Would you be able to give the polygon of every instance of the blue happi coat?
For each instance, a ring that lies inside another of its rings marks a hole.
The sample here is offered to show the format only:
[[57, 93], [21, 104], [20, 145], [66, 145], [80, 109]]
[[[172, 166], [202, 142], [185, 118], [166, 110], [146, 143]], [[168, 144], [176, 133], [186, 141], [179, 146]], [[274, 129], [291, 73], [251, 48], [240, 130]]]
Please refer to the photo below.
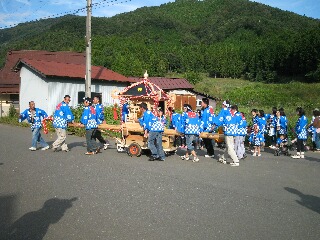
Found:
[[160, 118], [154, 115], [150, 110], [146, 110], [143, 115], [139, 120], [140, 125], [144, 128], [143, 129], [148, 131], [149, 132], [163, 132], [164, 130], [164, 126]]
[[247, 134], [247, 123], [246, 119], [243, 119], [241, 115], [240, 117], [241, 117], [238, 127], [238, 134], [236, 135], [241, 136], [246, 136]]
[[171, 120], [170, 127], [172, 129], [176, 129], [177, 127], [180, 114], [174, 112], [171, 116]]
[[267, 121], [265, 117], [258, 117], [257, 120], [258, 122], [259, 132], [263, 133], [262, 134], [266, 133], [266, 129]]
[[281, 129], [277, 130], [278, 132], [278, 134], [287, 134], [287, 126], [288, 122], [286, 116], [280, 116], [279, 118], [275, 118], [275, 124], [277, 129], [279, 128]]
[[295, 131], [297, 135], [298, 140], [299, 139], [306, 140], [307, 138], [307, 131], [306, 127], [308, 123], [308, 120], [304, 115], [302, 116], [297, 120], [295, 128]]
[[237, 136], [238, 134], [238, 125], [239, 125], [242, 118], [240, 115], [235, 113], [233, 116], [230, 111], [225, 111], [224, 115], [222, 118], [220, 117], [217, 122], [218, 126], [219, 126], [223, 125], [224, 133], [224, 135], [229, 136]]
[[182, 121], [181, 123], [184, 127], [184, 133], [187, 135], [199, 135], [200, 131], [200, 120], [198, 114], [192, 111], [187, 111], [189, 112], [184, 112], [182, 115]]
[[31, 128], [32, 130], [36, 128], [41, 128], [42, 126], [42, 120], [47, 117], [48, 117], [47, 113], [43, 110], [38, 108], [35, 108], [35, 114], [32, 119], [32, 115], [30, 109], [26, 109], [25, 111], [20, 114], [19, 122], [26, 120], [31, 124]]
[[104, 108], [101, 104], [97, 104], [94, 106], [95, 108], [97, 119], [97, 124], [99, 125], [105, 120], [104, 113]]
[[85, 125], [86, 130], [95, 129], [98, 127], [97, 121], [97, 117], [95, 109], [93, 106], [88, 106], [84, 108], [80, 122]]
[[252, 132], [250, 135], [249, 140], [249, 142], [255, 146], [261, 146], [262, 143], [265, 142], [263, 134], [260, 132], [256, 133]]
[[67, 128], [67, 124], [68, 122], [72, 122], [74, 119], [74, 117], [71, 111], [69, 106], [63, 101], [56, 106], [56, 109], [54, 113], [53, 127], [56, 128], [60, 128], [65, 129]]
[[207, 106], [206, 108], [201, 110], [200, 125], [200, 132], [210, 132], [212, 130], [212, 126], [213, 126], [215, 122], [214, 119], [215, 117], [213, 108], [211, 106]]

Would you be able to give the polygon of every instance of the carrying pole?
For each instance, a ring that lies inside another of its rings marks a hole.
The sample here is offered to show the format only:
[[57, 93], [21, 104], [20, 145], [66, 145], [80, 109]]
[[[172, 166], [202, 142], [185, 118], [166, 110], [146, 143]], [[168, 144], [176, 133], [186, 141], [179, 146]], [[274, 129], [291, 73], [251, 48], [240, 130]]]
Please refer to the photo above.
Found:
[[85, 86], [85, 96], [87, 97], [91, 97], [91, 25], [92, 5], [92, 0], [87, 0], [87, 9], [86, 28], [86, 67]]

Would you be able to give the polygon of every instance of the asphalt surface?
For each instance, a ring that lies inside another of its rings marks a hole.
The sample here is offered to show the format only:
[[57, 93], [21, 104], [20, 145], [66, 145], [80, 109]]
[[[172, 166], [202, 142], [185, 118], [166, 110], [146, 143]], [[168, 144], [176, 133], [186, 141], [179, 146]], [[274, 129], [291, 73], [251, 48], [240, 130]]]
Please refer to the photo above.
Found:
[[[146, 155], [133, 159], [125, 153], [117, 153], [114, 145], [99, 154], [91, 156], [83, 155], [86, 150], [83, 146], [84, 138], [67, 136], [71, 152], [30, 151], [31, 137], [30, 129], [4, 125], [0, 125], [0, 239], [153, 239], [320, 239], [320, 153], [306, 152], [306, 159], [294, 159], [284, 156], [275, 157], [271, 152], [263, 152], [260, 158], [251, 156], [240, 162], [240, 167], [220, 164], [216, 160], [204, 158], [205, 151], [199, 151], [200, 163], [184, 162], [176, 155], [168, 157], [165, 162], [149, 162]], [[55, 135], [48, 135], [44, 138], [51, 144], [55, 139]]]

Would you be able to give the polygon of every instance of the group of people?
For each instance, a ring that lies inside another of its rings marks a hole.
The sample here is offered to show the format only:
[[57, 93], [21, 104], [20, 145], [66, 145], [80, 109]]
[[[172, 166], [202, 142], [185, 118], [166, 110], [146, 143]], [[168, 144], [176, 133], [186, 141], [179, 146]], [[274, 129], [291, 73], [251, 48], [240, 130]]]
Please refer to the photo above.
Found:
[[[212, 140], [208, 138], [199, 138], [200, 132], [218, 132], [219, 127], [224, 135], [225, 143], [227, 152], [232, 160], [229, 166], [239, 166], [239, 159], [243, 159], [247, 156], [245, 152], [245, 142], [246, 138], [252, 147], [252, 155], [260, 158], [262, 149], [268, 144], [271, 149], [287, 149], [288, 141], [288, 120], [283, 108], [273, 108], [271, 114], [265, 114], [263, 110], [251, 109], [252, 121], [248, 124], [244, 113], [238, 111], [237, 105], [233, 105], [227, 100], [222, 103], [222, 107], [218, 115], [215, 115], [213, 108], [209, 104], [209, 100], [203, 97], [200, 111], [194, 111], [189, 104], [184, 104], [182, 114], [178, 114], [172, 109], [170, 109], [170, 128], [174, 129], [183, 134], [181, 145], [186, 145], [187, 150], [185, 155], [181, 156], [181, 160], [191, 160], [194, 162], [199, 162], [199, 158], [196, 153], [195, 146], [201, 141], [204, 145], [207, 151], [206, 157], [214, 158], [214, 144]], [[304, 158], [305, 146], [309, 131], [312, 136], [315, 151], [320, 151], [320, 114], [319, 109], [314, 109], [312, 121], [309, 124], [303, 108], [299, 107], [295, 110], [298, 116], [294, 131], [297, 138], [291, 141], [297, 143], [297, 152], [291, 158]], [[148, 143], [152, 153], [150, 160], [160, 159], [164, 161], [164, 155], [161, 146], [160, 137], [165, 125], [163, 118], [155, 116], [150, 110], [146, 109], [146, 105], [141, 105], [145, 115], [140, 119], [140, 123], [144, 128], [146, 137], [149, 132], [149, 141]], [[219, 155], [219, 161], [225, 164], [226, 160], [225, 154]], [[156, 139], [152, 136], [157, 133]]]
[[[283, 108], [278, 109], [273, 106], [271, 114], [265, 114], [263, 110], [252, 109], [252, 120], [254, 128], [252, 132], [256, 132], [256, 138], [260, 144], [258, 144], [258, 152], [260, 152], [260, 147], [265, 147], [265, 140], [269, 140], [270, 148], [275, 149], [283, 149], [286, 153], [288, 150], [288, 120], [286, 116], [285, 112]], [[312, 139], [314, 151], [320, 151], [320, 113], [319, 109], [314, 109], [312, 118], [310, 124], [305, 114], [305, 110], [300, 107], [296, 108], [297, 120], [293, 131], [296, 137], [296, 138], [289, 142], [292, 143], [296, 143], [297, 153], [291, 157], [294, 158], [304, 158], [304, 153], [306, 150], [305, 144], [309, 134], [310, 133]]]
[[[84, 107], [80, 122], [77, 126], [86, 128], [86, 140], [87, 150], [86, 155], [92, 155], [100, 152], [101, 148], [96, 141], [97, 139], [103, 144], [103, 148], [107, 149], [109, 143], [102, 137], [101, 132], [98, 128], [98, 124], [105, 123], [104, 116], [104, 109], [100, 102], [100, 97], [96, 95], [93, 99], [89, 98], [84, 98]], [[56, 107], [53, 118], [53, 126], [57, 135], [57, 139], [53, 142], [52, 147], [54, 152], [61, 150], [65, 152], [69, 151], [66, 141], [68, 123], [74, 123], [74, 116], [69, 106], [71, 99], [70, 95], [65, 95], [63, 101], [59, 103]], [[41, 136], [42, 120], [48, 117], [47, 113], [43, 110], [35, 107], [35, 102], [30, 100], [29, 107], [19, 115], [19, 122], [26, 120], [30, 123], [32, 134], [32, 145], [29, 149], [32, 151], [37, 151], [37, 142], [42, 146], [41, 150], [48, 150], [50, 147]]]
[[[215, 133], [219, 128], [224, 135], [225, 149], [232, 160], [229, 166], [239, 166], [239, 159], [246, 158], [245, 145], [246, 136], [248, 136], [248, 140], [253, 147], [252, 151], [254, 156], [261, 157], [261, 151], [264, 147], [267, 139], [270, 148], [277, 149], [287, 145], [288, 122], [283, 108], [273, 108], [271, 114], [265, 114], [263, 110], [252, 109], [252, 124], [248, 124], [244, 113], [238, 111], [237, 105], [231, 105], [228, 100], [223, 101], [221, 111], [216, 115], [213, 108], [209, 104], [209, 98], [203, 98], [201, 104], [201, 111], [196, 111], [188, 104], [184, 104], [182, 114], [176, 113], [173, 109], [169, 109], [170, 115], [170, 121], [169, 128], [174, 129], [182, 134], [187, 148], [186, 154], [180, 157], [183, 160], [191, 160], [194, 162], [199, 162], [199, 158], [195, 150], [196, 145], [200, 141], [202, 142], [207, 151], [205, 157], [214, 158], [215, 154], [213, 140], [206, 138], [200, 139], [198, 135], [202, 132]], [[104, 116], [104, 109], [100, 102], [99, 95], [92, 98], [84, 98], [84, 107], [81, 119], [77, 126], [86, 128], [87, 155], [98, 154], [101, 150], [100, 144], [97, 143], [97, 138], [104, 146], [105, 150], [109, 145], [103, 138], [99, 129], [98, 124], [105, 123]], [[165, 155], [162, 145], [162, 134], [167, 124], [163, 109], [155, 112], [149, 110], [146, 103], [142, 102], [139, 106], [142, 113], [142, 117], [138, 121], [143, 128], [145, 137], [148, 138], [148, 146], [151, 152], [150, 161], [165, 161]], [[297, 153], [292, 158], [304, 158], [305, 146], [305, 142], [308, 136], [309, 131], [312, 135], [315, 150], [320, 152], [320, 113], [318, 108], [313, 111], [313, 117], [311, 123], [309, 123], [302, 108], [298, 107], [296, 110], [298, 117], [294, 130], [296, 135]], [[68, 152], [69, 149], [66, 143], [66, 129], [69, 123], [74, 123], [74, 117], [69, 106], [71, 99], [69, 95], [65, 95], [63, 101], [57, 105], [54, 114], [53, 126], [57, 135], [57, 139], [52, 145], [53, 151], [58, 151], [60, 147], [62, 151]], [[37, 150], [37, 142], [42, 146], [41, 150], [46, 150], [50, 148], [41, 135], [42, 120], [48, 116], [44, 110], [35, 107], [34, 100], [29, 103], [29, 108], [20, 114], [19, 121], [27, 120], [31, 125], [32, 135], [32, 145], [29, 149], [33, 151]], [[220, 163], [226, 163], [225, 153], [219, 156]], [[125, 116], [122, 120], [126, 122], [127, 112]], [[124, 110], [128, 111], [129, 107], [125, 106]]]

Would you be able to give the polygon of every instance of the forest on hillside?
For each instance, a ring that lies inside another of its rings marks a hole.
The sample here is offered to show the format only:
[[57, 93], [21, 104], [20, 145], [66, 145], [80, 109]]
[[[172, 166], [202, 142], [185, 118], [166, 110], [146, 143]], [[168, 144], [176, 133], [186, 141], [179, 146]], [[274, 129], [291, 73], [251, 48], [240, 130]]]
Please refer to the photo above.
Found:
[[[175, 2], [164, 4], [158, 7], [144, 7], [128, 13], [120, 14], [110, 18], [92, 18], [92, 61], [94, 65], [101, 65], [128, 76], [141, 76], [146, 68], [151, 76], [163, 76], [170, 72], [187, 73], [191, 82], [195, 83], [199, 80], [197, 73], [205, 73], [213, 77], [223, 77], [240, 78], [267, 83], [291, 81], [293, 79], [309, 82], [320, 82], [320, 21], [316, 20], [247, 0], [176, 0]], [[11, 49], [32, 49], [54, 51], [85, 51], [85, 18], [69, 15], [59, 18], [21, 24], [13, 28], [0, 30], [0, 52], [2, 65], [6, 52]]]

